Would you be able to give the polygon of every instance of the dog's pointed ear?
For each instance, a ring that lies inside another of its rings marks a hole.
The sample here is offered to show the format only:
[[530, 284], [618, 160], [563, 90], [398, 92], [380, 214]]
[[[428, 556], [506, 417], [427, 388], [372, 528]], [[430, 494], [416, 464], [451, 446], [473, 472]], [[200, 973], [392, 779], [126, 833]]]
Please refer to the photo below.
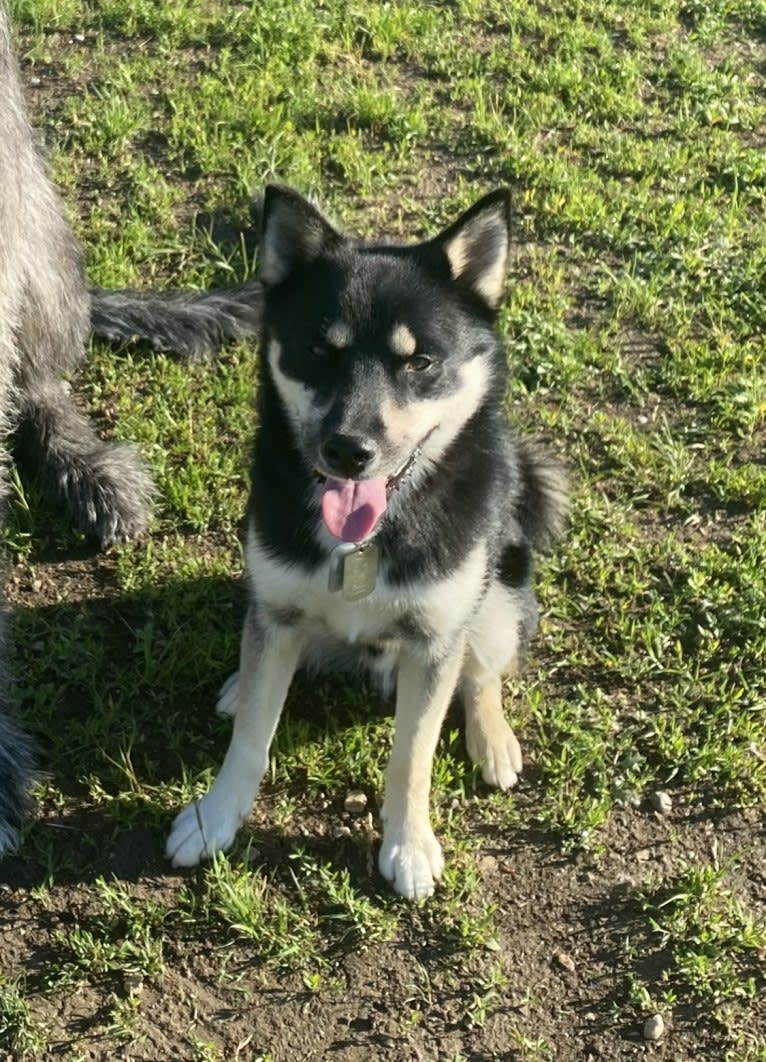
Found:
[[431, 242], [440, 249], [446, 258], [453, 280], [477, 296], [494, 313], [502, 297], [510, 247], [510, 193], [508, 189], [500, 189], [486, 195], [467, 211], [452, 225]]
[[274, 286], [286, 279], [293, 270], [309, 264], [324, 252], [342, 241], [343, 237], [319, 211], [304, 197], [292, 189], [281, 185], [268, 185], [265, 190], [261, 211], [260, 278], [265, 286]]

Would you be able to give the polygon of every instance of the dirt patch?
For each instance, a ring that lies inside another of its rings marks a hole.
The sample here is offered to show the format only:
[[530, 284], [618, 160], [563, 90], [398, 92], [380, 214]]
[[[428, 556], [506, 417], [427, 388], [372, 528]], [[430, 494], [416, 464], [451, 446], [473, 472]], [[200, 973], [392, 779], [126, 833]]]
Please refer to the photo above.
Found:
[[[70, 868], [70, 882], [47, 894], [24, 856], [5, 861], [0, 872], [0, 943], [5, 977], [21, 976], [40, 996], [39, 1016], [52, 1032], [43, 1058], [67, 1058], [74, 1042], [88, 1059], [195, 1059], [204, 1044], [213, 1044], [223, 1058], [272, 1058], [277, 1062], [333, 1057], [352, 1062], [374, 1059], [511, 1059], [533, 1057], [534, 1044], [566, 1062], [588, 1059], [619, 1062], [647, 1054], [664, 1059], [715, 1059], [724, 1048], [720, 1029], [705, 1007], [676, 1010], [663, 1042], [649, 1045], [641, 1034], [646, 1014], [628, 1004], [631, 978], [660, 986], [671, 957], [648, 927], [641, 897], [657, 882], [674, 879], [681, 868], [738, 858], [739, 876], [755, 905], [766, 900], [766, 837], [755, 819], [686, 806], [680, 793], [670, 816], [660, 816], [647, 805], [613, 814], [600, 855], [565, 856], [546, 836], [482, 826], [481, 802], [474, 804], [474, 829], [484, 835], [476, 858], [483, 902], [496, 909], [491, 945], [473, 952], [448, 939], [426, 907], [413, 910], [390, 941], [336, 947], [314, 983], [303, 971], [270, 968], [250, 942], [218, 930], [201, 938], [198, 927], [175, 926], [165, 942], [164, 971], [149, 979], [97, 971], [69, 988], [50, 986], [50, 970], [61, 970], [63, 941], [76, 931], [97, 934], [103, 915], [91, 889], [98, 877], [128, 883], [136, 905], [174, 903], [180, 890], [194, 885], [195, 875], [169, 873], [161, 854], [164, 830], [140, 822], [115, 834], [99, 817], [85, 814], [46, 816], [44, 829], [56, 833], [57, 857]], [[279, 837], [267, 799], [256, 814], [259, 863], [281, 873], [298, 847], [327, 855], [321, 820], [306, 819], [306, 838]], [[104, 1029], [110, 1010], [117, 999], [135, 1000], [141, 1014], [139, 1038], [122, 1049]], [[350, 860], [354, 883], [377, 892], [381, 885], [364, 861]], [[755, 1031], [766, 1016], [762, 1002], [752, 1007], [749, 1019]], [[534, 781], [526, 783], [521, 800], [534, 803]]]

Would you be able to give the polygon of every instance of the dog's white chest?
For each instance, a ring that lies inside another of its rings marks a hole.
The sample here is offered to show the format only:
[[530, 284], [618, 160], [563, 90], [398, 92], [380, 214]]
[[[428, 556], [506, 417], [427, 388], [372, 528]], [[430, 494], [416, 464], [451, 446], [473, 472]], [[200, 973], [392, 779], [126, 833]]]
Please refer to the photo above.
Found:
[[[348, 644], [372, 642], [391, 637], [397, 623], [406, 618], [413, 619], [434, 640], [448, 639], [470, 616], [480, 595], [486, 569], [486, 551], [483, 544], [476, 547], [457, 570], [442, 579], [404, 586], [389, 586], [384, 568], [376, 569], [374, 588], [357, 599], [348, 599], [337, 585], [336, 574], [329, 560], [310, 573], [295, 565], [286, 564], [270, 556], [260, 543], [253, 529], [248, 532], [246, 551], [248, 569], [254, 583], [257, 599], [272, 610], [295, 614], [318, 634], [328, 635]], [[363, 582], [371, 577], [363, 572], [359, 578]]]

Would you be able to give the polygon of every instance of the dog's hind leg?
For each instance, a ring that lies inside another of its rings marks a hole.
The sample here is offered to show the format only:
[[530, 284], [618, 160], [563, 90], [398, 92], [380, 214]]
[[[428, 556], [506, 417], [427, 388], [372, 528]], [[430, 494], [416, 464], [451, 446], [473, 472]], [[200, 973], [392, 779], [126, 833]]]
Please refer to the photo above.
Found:
[[21, 356], [18, 367], [19, 417], [16, 446], [17, 457], [35, 467], [47, 489], [67, 505], [79, 530], [97, 537], [103, 547], [141, 534], [147, 528], [153, 485], [134, 446], [100, 439], [89, 419], [77, 409], [67, 378], [84, 359], [88, 320], [88, 300], [83, 278], [80, 251], [62, 217], [57, 198], [40, 173], [33, 172], [33, 184], [36, 179], [38, 213], [27, 221], [27, 238], [39, 242], [37, 271], [30, 270], [18, 334]]
[[24, 389], [21, 407], [22, 418], [18, 429], [16, 446], [19, 457], [35, 467], [47, 488], [65, 503], [79, 529], [97, 538], [103, 547], [138, 536], [146, 530], [154, 487], [133, 445], [100, 440], [88, 418], [77, 409], [66, 385], [61, 381], [53, 390], [30, 386]]
[[249, 814], [259, 785], [268, 765], [269, 750], [289, 686], [301, 655], [305, 638], [293, 627], [271, 625], [265, 628], [260, 625], [252, 606], [246, 618], [243, 631], [239, 675], [239, 702], [235, 713], [232, 737], [222, 766], [211, 790], [199, 800], [191, 803], [176, 817], [165, 850], [175, 866], [191, 866], [230, 846], [239, 827]]
[[429, 804], [433, 758], [443, 720], [456, 686], [463, 657], [464, 641], [462, 636], [446, 658], [438, 666], [407, 650], [402, 650], [398, 673], [394, 741], [385, 781], [385, 797], [381, 815], [385, 827], [379, 858], [379, 867], [382, 875], [393, 884], [395, 891], [408, 899], [423, 899], [431, 894], [443, 868], [442, 849], [430, 825]]
[[537, 623], [537, 607], [533, 592], [528, 586], [511, 588], [496, 579], [490, 586], [478, 614], [474, 617], [460, 683], [460, 693], [465, 709], [467, 751], [473, 763], [480, 767], [484, 782], [504, 790], [514, 786], [522, 769], [522, 755], [518, 740], [505, 718], [502, 703], [502, 675], [513, 673], [517, 668], [524, 649]]
[[520, 745], [503, 712], [501, 678], [497, 676], [482, 684], [464, 674], [461, 685], [461, 696], [465, 707], [466, 727], [466, 747], [472, 762], [481, 768], [482, 776], [486, 783], [504, 790], [515, 786], [522, 769], [522, 757]]
[[[79, 529], [96, 536], [103, 546], [140, 534], [146, 527], [153, 486], [133, 446], [101, 440], [86, 417], [76, 407], [66, 380], [85, 359], [89, 320], [89, 299], [85, 284], [81, 251], [66, 221], [57, 194], [34, 147], [30, 130], [25, 128], [17, 159], [22, 187], [15, 266], [23, 282], [14, 329], [19, 355], [16, 380], [21, 444], [16, 451], [39, 468], [46, 485], [67, 504]], [[20, 125], [26, 123], [22, 114], [17, 115]]]

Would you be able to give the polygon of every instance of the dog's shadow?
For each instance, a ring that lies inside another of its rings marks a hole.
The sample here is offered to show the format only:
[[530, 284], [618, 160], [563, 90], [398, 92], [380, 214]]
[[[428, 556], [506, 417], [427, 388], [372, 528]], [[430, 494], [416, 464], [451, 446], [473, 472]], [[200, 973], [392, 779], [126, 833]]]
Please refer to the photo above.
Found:
[[[70, 577], [93, 562], [86, 547], [57, 556], [50, 589], [69, 595], [58, 603], [13, 606], [11, 618], [15, 650], [12, 658], [18, 713], [37, 744], [41, 777], [19, 851], [6, 856], [0, 866], [0, 881], [29, 890], [45, 883], [76, 885], [114, 877], [129, 883], [174, 873], [164, 858], [165, 838], [174, 814], [193, 791], [200, 792], [212, 779], [224, 756], [232, 723], [214, 712], [218, 689], [237, 665], [240, 634], [246, 605], [244, 586], [226, 575], [187, 577], [126, 591], [117, 590], [108, 565], [95, 571], [106, 587], [102, 596], [76, 597], [78, 583], [60, 579], [62, 562]], [[337, 678], [314, 680], [300, 672], [293, 681], [276, 743], [278, 756], [303, 764], [302, 745], [311, 746], [309, 760], [313, 766], [324, 742], [344, 744], [346, 729], [355, 729], [358, 756], [359, 728], [389, 714], [392, 706], [362, 684]], [[255, 845], [266, 864], [278, 864], [296, 847], [310, 848], [318, 858], [337, 849], [338, 839], [331, 829], [343, 822], [343, 783], [330, 801], [306, 796], [306, 769], [298, 766], [275, 798], [267, 778], [255, 817], [237, 848]], [[316, 838], [304, 826], [315, 814], [321, 827]], [[298, 807], [299, 832], [282, 805]], [[352, 857], [356, 838], [342, 837]], [[33, 568], [40, 573], [45, 594], [44, 563]]]

